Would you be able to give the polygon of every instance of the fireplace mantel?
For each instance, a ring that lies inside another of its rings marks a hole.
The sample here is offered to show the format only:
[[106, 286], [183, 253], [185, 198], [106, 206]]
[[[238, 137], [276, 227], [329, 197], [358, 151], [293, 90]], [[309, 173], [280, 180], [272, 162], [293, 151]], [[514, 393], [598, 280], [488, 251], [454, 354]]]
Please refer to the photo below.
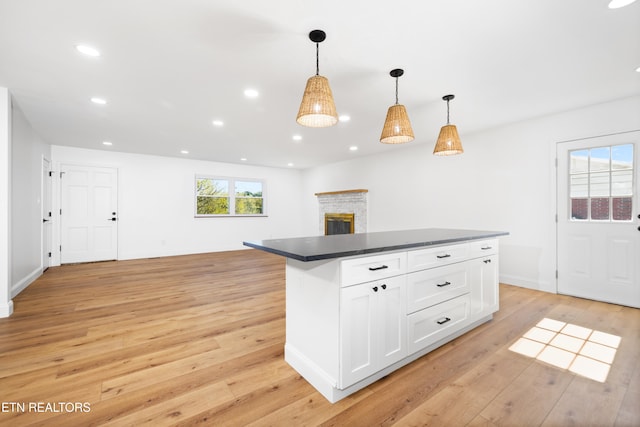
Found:
[[352, 190], [344, 190], [328, 192], [323, 192], [315, 193], [315, 196], [323, 196], [338, 195], [342, 194], [359, 193], [366, 193], [369, 191], [366, 189], [354, 189]]

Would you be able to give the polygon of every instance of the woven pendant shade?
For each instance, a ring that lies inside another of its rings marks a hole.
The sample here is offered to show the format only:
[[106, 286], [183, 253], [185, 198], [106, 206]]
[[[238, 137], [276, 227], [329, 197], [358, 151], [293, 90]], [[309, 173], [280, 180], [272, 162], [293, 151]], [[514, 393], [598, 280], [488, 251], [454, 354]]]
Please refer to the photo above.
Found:
[[434, 155], [443, 156], [460, 154], [464, 152], [457, 130], [456, 125], [447, 124], [441, 128], [433, 153]]
[[380, 139], [381, 143], [392, 144], [396, 144], [409, 142], [414, 139], [414, 135], [408, 115], [405, 106], [400, 104], [396, 104], [389, 107]]
[[380, 142], [388, 144], [397, 144], [409, 142], [414, 139], [414, 135], [408, 115], [405, 106], [398, 103], [398, 78], [403, 75], [404, 70], [400, 69], [394, 69], [389, 73], [391, 77], [395, 78], [395, 104], [389, 107], [381, 135]]
[[316, 75], [308, 79], [304, 93], [296, 120], [300, 125], [317, 128], [322, 127], [328, 127], [334, 125], [338, 122], [338, 116], [333, 98], [331, 89], [327, 77]]
[[439, 156], [446, 156], [460, 154], [464, 152], [457, 130], [456, 126], [450, 124], [449, 117], [449, 102], [456, 97], [452, 94], [450, 95], [445, 95], [442, 99], [447, 102], [447, 124], [442, 127], [435, 146], [434, 149], [433, 154]]

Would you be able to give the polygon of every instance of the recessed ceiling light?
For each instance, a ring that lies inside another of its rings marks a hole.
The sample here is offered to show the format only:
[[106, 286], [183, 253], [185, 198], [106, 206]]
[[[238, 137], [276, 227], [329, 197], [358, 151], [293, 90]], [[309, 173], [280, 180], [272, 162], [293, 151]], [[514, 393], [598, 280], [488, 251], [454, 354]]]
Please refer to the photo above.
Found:
[[180, 153], [183, 154], [189, 154], [189, 151], [185, 150], [181, 150]]
[[106, 146], [111, 146], [113, 145], [112, 142], [106, 141], [102, 142], [102, 144]]
[[98, 57], [100, 56], [100, 52], [96, 49], [90, 46], [86, 45], [76, 45], [76, 49], [81, 53], [88, 56], [94, 57]]
[[340, 115], [339, 117], [339, 121], [342, 122], [347, 122], [351, 119], [349, 115]]
[[294, 164], [290, 162], [286, 165], [290, 167], [294, 166]]
[[294, 135], [293, 135], [292, 139], [295, 141], [300, 141], [302, 140], [302, 136], [298, 134]]
[[242, 161], [247, 161], [247, 158], [243, 158], [245, 157], [239, 159]]
[[222, 120], [214, 120], [213, 119], [212, 124], [217, 127], [221, 127], [225, 124], [224, 123]]
[[639, 68], [636, 68], [635, 72], [636, 70], [636, 72], [640, 72], [640, 67], [637, 67]]
[[101, 105], [105, 105], [107, 102], [105, 99], [96, 97], [92, 97], [94, 98], [91, 98], [91, 102]]
[[637, 0], [611, 0], [608, 6], [611, 9], [615, 9], [624, 7], [631, 4], [635, 2]]
[[351, 151], [357, 151], [358, 149], [358, 147], [356, 146], [350, 146], [349, 149]]
[[259, 92], [257, 90], [248, 88], [244, 91], [244, 95], [248, 98], [256, 98], [259, 96]]

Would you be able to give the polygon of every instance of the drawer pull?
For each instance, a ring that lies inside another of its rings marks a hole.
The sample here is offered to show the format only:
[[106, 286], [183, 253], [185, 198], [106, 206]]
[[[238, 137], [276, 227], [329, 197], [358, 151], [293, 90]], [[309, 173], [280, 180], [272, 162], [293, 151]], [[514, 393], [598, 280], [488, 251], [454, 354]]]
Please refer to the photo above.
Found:
[[379, 267], [369, 267], [369, 270], [372, 271], [376, 271], [389, 268], [387, 265], [383, 265]]
[[451, 257], [451, 255], [450, 254], [446, 254], [444, 255], [437, 255], [437, 258], [440, 259]]
[[447, 281], [441, 284], [436, 284], [437, 287], [444, 287], [452, 284], [450, 283], [452, 282]]
[[377, 292], [378, 291], [378, 287], [376, 286], [375, 286], [372, 288], [374, 292]]
[[489, 250], [493, 248], [490, 246], [484, 246], [486, 247], [481, 247], [481, 250]]
[[446, 323], [452, 320], [450, 319], [452, 318], [446, 317], [445, 318], [437, 321], [438, 324], [441, 325]]
[[482, 261], [486, 264], [491, 263], [491, 259], [487, 259], [487, 260]]
[[381, 286], [383, 290], [386, 290], [387, 286], [386, 284], [382, 284]]

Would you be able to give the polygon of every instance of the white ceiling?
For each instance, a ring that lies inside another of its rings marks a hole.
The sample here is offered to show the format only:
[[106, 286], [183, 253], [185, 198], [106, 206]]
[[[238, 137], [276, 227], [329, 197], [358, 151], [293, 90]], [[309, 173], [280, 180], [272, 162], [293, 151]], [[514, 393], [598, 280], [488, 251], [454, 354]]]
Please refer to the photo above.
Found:
[[[387, 108], [394, 103], [395, 82], [388, 74], [392, 68], [404, 68], [405, 74], [399, 81], [399, 99], [408, 109], [416, 138], [411, 144], [434, 144], [440, 127], [446, 122], [446, 105], [441, 96], [452, 93], [457, 96], [451, 103], [451, 122], [457, 125], [464, 145], [465, 134], [521, 120], [640, 94], [640, 7], [640, 2], [615, 10], [607, 9], [608, 0], [359, 0], [270, 0], [0, 0], [0, 86], [7, 87], [31, 124], [46, 142], [51, 144], [239, 163], [244, 156], [247, 164], [302, 168], [405, 147], [380, 144], [379, 139]], [[315, 74], [315, 46], [307, 37], [313, 28], [325, 30], [328, 39], [320, 45], [320, 73], [330, 81], [339, 114], [350, 114], [352, 121], [323, 129], [304, 128], [294, 121], [307, 78]], [[94, 46], [103, 54], [98, 58], [85, 57], [74, 49], [80, 42]], [[242, 92], [250, 86], [260, 92], [258, 99], [246, 99]], [[104, 97], [109, 103], [101, 107], [90, 102], [92, 96]], [[212, 119], [225, 120], [222, 129], [212, 126]], [[292, 141], [293, 134], [301, 134], [303, 141]], [[112, 147], [103, 146], [102, 141], [112, 141]], [[353, 144], [359, 147], [357, 152], [348, 151]]]

